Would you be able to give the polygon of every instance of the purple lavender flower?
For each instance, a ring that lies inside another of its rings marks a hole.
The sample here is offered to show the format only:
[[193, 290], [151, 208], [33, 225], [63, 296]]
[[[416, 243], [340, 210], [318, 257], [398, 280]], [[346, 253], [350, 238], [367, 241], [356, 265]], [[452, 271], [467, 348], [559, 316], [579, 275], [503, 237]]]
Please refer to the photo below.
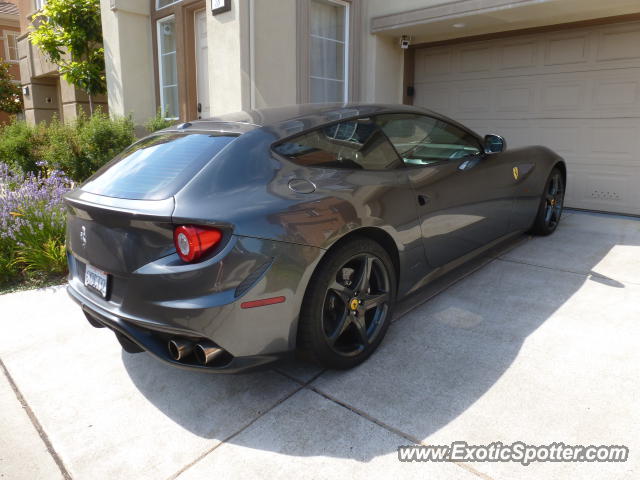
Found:
[[[73, 182], [66, 177], [62, 172], [55, 170], [50, 172], [49, 177], [42, 173], [35, 174], [31, 173], [25, 174], [12, 171], [7, 164], [0, 163], [0, 243], [10, 242], [15, 246], [41, 247], [47, 239], [54, 238], [62, 242], [64, 238], [65, 222], [65, 210], [62, 196], [73, 188]], [[44, 165], [39, 162], [38, 166], [43, 167]]]

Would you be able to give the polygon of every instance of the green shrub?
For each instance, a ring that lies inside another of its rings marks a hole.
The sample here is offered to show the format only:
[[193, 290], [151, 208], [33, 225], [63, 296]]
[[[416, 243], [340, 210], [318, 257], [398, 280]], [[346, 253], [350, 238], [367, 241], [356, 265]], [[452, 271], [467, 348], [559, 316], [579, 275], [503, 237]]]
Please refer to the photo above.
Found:
[[23, 121], [16, 120], [14, 116], [13, 121], [0, 128], [0, 161], [23, 172], [34, 172], [38, 170], [36, 164], [40, 159], [38, 156], [38, 151], [40, 147], [44, 142], [42, 135], [42, 128], [39, 126], [32, 126]]
[[14, 121], [0, 129], [0, 161], [25, 173], [39, 171], [38, 162], [43, 160], [50, 169], [62, 170], [68, 177], [77, 182], [83, 181], [135, 141], [134, 126], [131, 117], [111, 119], [98, 108], [92, 117], [87, 117], [81, 114], [75, 121], [67, 124], [55, 118], [47, 124], [43, 123], [33, 126], [23, 121]]
[[86, 168], [82, 176], [75, 177], [70, 175], [73, 180], [79, 181], [85, 179], [121, 152], [136, 140], [133, 121], [130, 116], [111, 119], [98, 108], [94, 114], [88, 118], [82, 116], [77, 120], [76, 127], [78, 134], [79, 149], [86, 162], [84, 164]]
[[35, 154], [50, 169], [62, 170], [67, 176], [77, 181], [84, 179], [89, 170], [85, 165], [85, 161], [81, 151], [76, 124], [67, 125], [55, 118], [47, 125], [41, 124], [42, 134], [45, 140], [43, 145], [39, 147]]
[[144, 125], [147, 130], [151, 133], [171, 126], [176, 122], [173, 120], [167, 120], [165, 117], [168, 112], [164, 114], [160, 109], [158, 109], [156, 115], [148, 120]]
[[15, 263], [15, 253], [9, 240], [7, 239], [0, 238], [0, 286], [9, 282], [19, 274], [19, 269]]

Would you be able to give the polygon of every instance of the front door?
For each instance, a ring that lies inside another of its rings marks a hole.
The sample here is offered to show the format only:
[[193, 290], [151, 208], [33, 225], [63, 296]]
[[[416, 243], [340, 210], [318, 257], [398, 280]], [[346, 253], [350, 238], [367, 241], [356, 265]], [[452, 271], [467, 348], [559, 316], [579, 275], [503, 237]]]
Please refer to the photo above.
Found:
[[511, 175], [511, 166], [502, 159], [500, 154], [486, 155], [482, 145], [476, 136], [457, 126], [436, 118], [412, 114], [396, 114], [377, 117], [380, 126], [393, 144], [406, 165], [408, 175], [416, 195], [426, 256], [432, 268], [442, 266], [506, 234], [513, 200], [513, 179]]
[[195, 43], [196, 65], [197, 102], [197, 111], [198, 118], [210, 118], [209, 86], [208, 61], [207, 26], [206, 22], [207, 18], [206, 14], [206, 10], [195, 12]]

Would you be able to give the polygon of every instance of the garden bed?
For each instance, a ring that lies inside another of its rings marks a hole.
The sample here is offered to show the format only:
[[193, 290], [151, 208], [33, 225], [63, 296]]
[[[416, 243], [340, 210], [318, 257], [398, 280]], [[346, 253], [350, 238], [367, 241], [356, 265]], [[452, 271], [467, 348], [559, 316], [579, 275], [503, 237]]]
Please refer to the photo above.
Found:
[[[81, 117], [70, 125], [54, 120], [48, 124], [30, 125], [22, 121], [14, 121], [0, 128], [0, 294], [21, 289], [42, 287], [63, 283], [67, 273], [65, 238], [65, 208], [63, 195], [85, 180], [129, 145], [135, 141], [134, 126], [130, 118], [110, 119], [107, 115], [97, 112], [91, 117]], [[160, 115], [146, 124], [150, 130], [166, 127], [168, 123]]]

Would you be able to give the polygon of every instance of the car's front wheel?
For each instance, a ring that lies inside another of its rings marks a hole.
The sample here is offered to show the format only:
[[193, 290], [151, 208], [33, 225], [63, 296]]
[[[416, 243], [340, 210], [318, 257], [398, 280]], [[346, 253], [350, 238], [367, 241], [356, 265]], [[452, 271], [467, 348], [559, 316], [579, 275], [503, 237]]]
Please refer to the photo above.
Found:
[[547, 180], [539, 208], [531, 233], [544, 236], [553, 233], [559, 224], [563, 209], [564, 202], [565, 184], [562, 173], [559, 168], [555, 167], [551, 172]]
[[311, 360], [325, 367], [339, 369], [352, 368], [367, 359], [379, 345], [389, 325], [396, 294], [396, 274], [388, 253], [377, 243], [364, 237], [354, 237], [328, 253], [312, 277], [307, 290], [301, 311], [298, 334], [299, 349]]

